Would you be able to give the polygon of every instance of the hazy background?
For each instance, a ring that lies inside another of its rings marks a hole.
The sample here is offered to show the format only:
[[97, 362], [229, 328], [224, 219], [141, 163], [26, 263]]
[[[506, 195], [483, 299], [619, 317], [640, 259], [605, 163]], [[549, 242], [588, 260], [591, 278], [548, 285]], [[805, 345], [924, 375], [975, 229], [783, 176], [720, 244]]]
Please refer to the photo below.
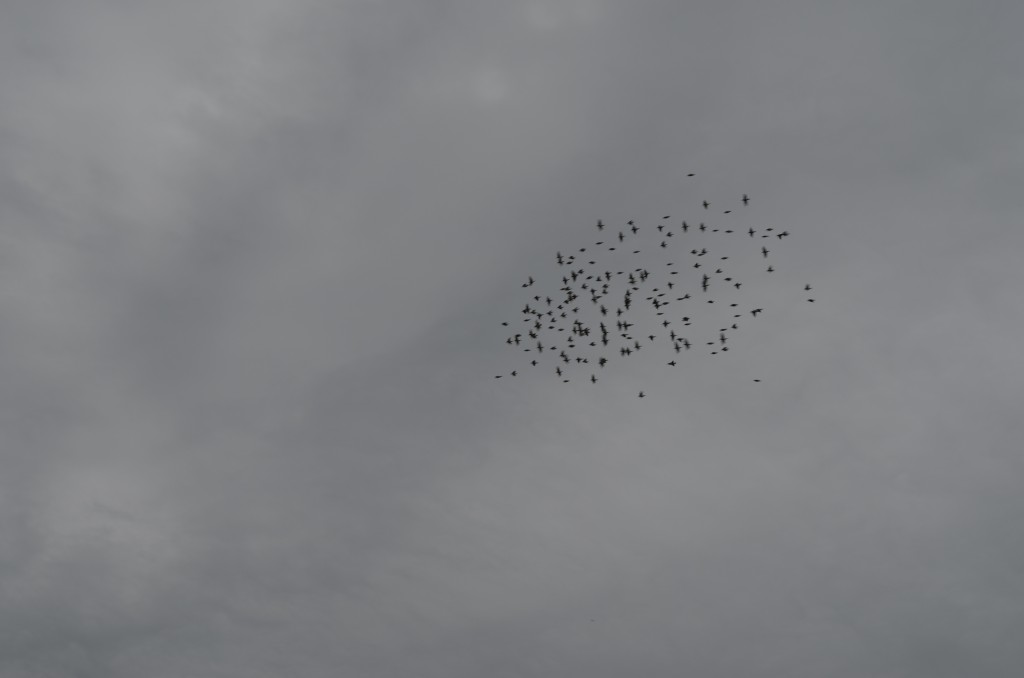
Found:
[[[768, 0], [534, 0], [205, 0], [201, 1], [7, 0], [0, 16], [0, 677], [525, 677], [918, 678], [1019, 676], [1024, 660], [1024, 350], [1024, 174], [1024, 9], [1016, 2]], [[726, 203], [751, 194], [748, 221], [789, 229], [779, 283], [815, 285], [816, 305], [798, 298], [773, 306], [725, 360], [696, 355], [670, 376], [638, 359], [593, 388], [546, 379], [493, 380], [524, 359], [506, 347], [501, 321], [519, 314], [524, 276], [550, 273], [554, 251], [592, 237], [593, 223], [700, 216], [699, 200]]]

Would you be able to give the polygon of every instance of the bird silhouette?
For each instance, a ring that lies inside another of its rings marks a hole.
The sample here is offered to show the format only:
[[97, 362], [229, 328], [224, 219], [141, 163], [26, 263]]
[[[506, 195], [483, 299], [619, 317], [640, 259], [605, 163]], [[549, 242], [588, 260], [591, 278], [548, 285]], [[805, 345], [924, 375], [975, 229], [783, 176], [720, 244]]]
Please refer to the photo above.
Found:
[[[529, 366], [556, 365], [556, 373], [563, 383], [589, 379], [596, 384], [596, 372], [576, 380], [569, 373], [574, 365], [597, 363], [599, 368], [607, 367], [609, 359], [597, 354], [615, 341], [602, 320], [614, 308], [617, 328], [625, 342], [619, 349], [618, 356], [627, 357], [639, 352], [655, 354], [668, 349], [669, 357], [691, 349], [691, 339], [679, 337], [673, 328], [663, 350], [654, 333], [642, 334], [654, 318], [664, 329], [673, 327], [666, 312], [671, 304], [685, 304], [692, 296], [687, 288], [700, 282], [702, 292], [709, 293], [711, 279], [722, 280], [730, 285], [739, 303], [740, 290], [748, 287], [739, 281], [744, 259], [725, 265], [732, 253], [719, 251], [719, 245], [727, 245], [732, 229], [711, 228], [701, 221], [698, 226], [707, 247], [689, 250], [698, 260], [690, 260], [695, 269], [703, 269], [700, 276], [690, 276], [673, 262], [654, 263], [650, 258], [654, 244], [666, 250], [675, 233], [666, 214], [656, 228], [663, 239], [653, 235], [639, 235], [639, 227], [632, 219], [616, 236], [621, 244], [629, 232], [635, 238], [633, 266], [618, 266], [628, 270], [614, 272], [612, 262], [629, 261], [628, 251], [607, 246], [605, 241], [594, 241], [590, 260], [577, 262], [577, 255], [555, 252], [558, 267], [567, 266], [556, 295], [531, 294], [533, 299], [522, 307], [522, 320], [527, 323], [527, 332], [506, 334], [505, 343], [536, 355], [526, 361]], [[718, 340], [707, 342], [711, 356], [741, 345], [730, 346], [737, 323], [733, 323], [723, 323], [717, 334], [700, 338]], [[718, 315], [709, 308], [694, 318], [682, 315], [682, 324], [700, 334], [704, 322]], [[702, 265], [710, 247], [729, 270]], [[730, 307], [733, 320], [742, 317], [742, 312], [735, 313], [738, 304], [731, 299], [715, 299], [708, 296], [704, 298], [708, 306], [722, 300]], [[543, 285], [546, 277], [529, 275], [522, 288]], [[765, 227], [762, 238], [774, 235], [781, 240], [790, 233]], [[682, 234], [689, 234], [689, 221], [679, 222]], [[650, 343], [642, 344], [633, 335], [646, 336]], [[494, 376], [521, 376], [517, 370]], [[754, 238], [759, 231], [751, 227], [747, 231], [749, 237]], [[764, 310], [758, 307], [749, 312], [755, 318]], [[545, 363], [545, 348], [550, 349], [551, 361]], [[597, 229], [603, 232], [603, 219], [597, 219]], [[762, 258], [767, 258], [769, 248], [761, 247]], [[749, 204], [749, 195], [742, 194], [743, 205]], [[618, 298], [616, 309], [606, 299]], [[675, 367], [680, 364], [673, 358], [667, 365]], [[711, 203], [705, 200], [701, 204], [707, 210]], [[581, 303], [579, 297], [590, 300], [591, 304]], [[773, 273], [774, 267], [766, 264], [766, 270]], [[587, 247], [579, 247], [579, 253], [587, 252]], [[804, 284], [804, 291], [810, 291], [810, 284]], [[645, 309], [655, 309], [645, 317]], [[503, 328], [511, 324], [507, 321], [502, 321]], [[642, 297], [644, 302], [634, 305]]]

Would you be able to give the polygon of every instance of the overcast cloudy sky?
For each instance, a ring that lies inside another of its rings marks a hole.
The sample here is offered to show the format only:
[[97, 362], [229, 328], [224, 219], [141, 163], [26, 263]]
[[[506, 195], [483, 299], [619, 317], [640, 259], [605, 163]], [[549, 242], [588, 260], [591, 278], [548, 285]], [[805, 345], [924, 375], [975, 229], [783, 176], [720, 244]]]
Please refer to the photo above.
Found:
[[[1024, 266], [1023, 8], [1018, 2], [931, 0], [201, 0], [7, 0], [0, 11], [0, 668], [2, 678], [641, 677], [942, 678], [1019, 676], [1024, 664]], [[753, 201], [736, 222], [789, 229], [772, 286], [753, 287], [767, 311], [724, 360], [695, 352], [673, 373], [638, 355], [593, 387], [540, 378], [493, 379], [525, 360], [505, 344], [501, 321], [518, 318], [525, 275], [550, 276], [554, 251], [593, 238], [593, 224], [703, 216], [699, 201], [733, 204], [745, 192]], [[813, 283], [817, 304], [802, 300], [802, 283]]]

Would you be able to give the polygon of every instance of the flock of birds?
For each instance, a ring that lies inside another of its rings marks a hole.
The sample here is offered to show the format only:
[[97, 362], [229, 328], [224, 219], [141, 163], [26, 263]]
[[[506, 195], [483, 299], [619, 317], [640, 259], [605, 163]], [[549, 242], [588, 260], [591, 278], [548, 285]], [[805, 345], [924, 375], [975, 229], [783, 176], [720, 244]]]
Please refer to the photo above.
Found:
[[[709, 226], [704, 223], [672, 222], [667, 214], [656, 227], [638, 227], [632, 219], [619, 229], [610, 229], [599, 219], [595, 228], [600, 239], [574, 253], [555, 252], [554, 262], [561, 272], [561, 285], [555, 293], [533, 293], [521, 309], [521, 322], [528, 323], [510, 331], [505, 343], [531, 354], [527, 369], [552, 373], [567, 384], [580, 371], [592, 385], [612, 359], [624, 359], [662, 346], [670, 352], [667, 367], [679, 368], [683, 354], [703, 345], [712, 356], [729, 352], [729, 339], [745, 321], [758, 318], [765, 309], [743, 302], [742, 287], [757, 284], [737, 277], [731, 258], [717, 248], [723, 243], [753, 242], [765, 275], [776, 271], [769, 257], [773, 248], [791, 235], [771, 227], [739, 229]], [[696, 307], [727, 303], [728, 312], [709, 339], [699, 343], [694, 337], [693, 321], [702, 314]], [[629, 269], [620, 264], [631, 253], [647, 264]], [[521, 287], [534, 291], [537, 281], [530, 275]], [[601, 252], [612, 252], [612, 262], [599, 261]], [[658, 266], [653, 260], [661, 253], [669, 260]], [[518, 369], [494, 378], [520, 376]], [[740, 200], [745, 208], [751, 201], [745, 193]], [[702, 206], [706, 213], [712, 205], [704, 199]], [[811, 292], [812, 286], [804, 283], [803, 292]], [[510, 329], [513, 324], [505, 320], [501, 325]], [[808, 295], [806, 301], [812, 303], [816, 300]], [[647, 396], [641, 389], [637, 397]]]

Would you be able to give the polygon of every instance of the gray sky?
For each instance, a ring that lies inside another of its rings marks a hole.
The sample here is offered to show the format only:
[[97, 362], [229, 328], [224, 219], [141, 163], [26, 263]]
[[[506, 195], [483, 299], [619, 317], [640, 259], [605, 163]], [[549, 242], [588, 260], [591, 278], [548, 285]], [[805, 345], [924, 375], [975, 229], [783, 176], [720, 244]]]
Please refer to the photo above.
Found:
[[[1017, 2], [759, 0], [755, 1], [207, 0], [196, 3], [8, 0], [0, 21], [0, 677], [104, 678], [409, 676], [418, 678], [659, 676], [837, 678], [1020, 676], [1024, 630], [1024, 423], [1024, 267], [1022, 10]], [[526, 274], [551, 280], [554, 251], [593, 240], [593, 224], [702, 217], [699, 200], [725, 205], [745, 192], [753, 201], [736, 222], [789, 229], [775, 277], [748, 292], [768, 309], [724, 361], [694, 352], [676, 372], [640, 356], [593, 387], [546, 378], [493, 380], [525, 359], [505, 345], [501, 321], [518, 316]], [[786, 290], [814, 284], [815, 306]]]

